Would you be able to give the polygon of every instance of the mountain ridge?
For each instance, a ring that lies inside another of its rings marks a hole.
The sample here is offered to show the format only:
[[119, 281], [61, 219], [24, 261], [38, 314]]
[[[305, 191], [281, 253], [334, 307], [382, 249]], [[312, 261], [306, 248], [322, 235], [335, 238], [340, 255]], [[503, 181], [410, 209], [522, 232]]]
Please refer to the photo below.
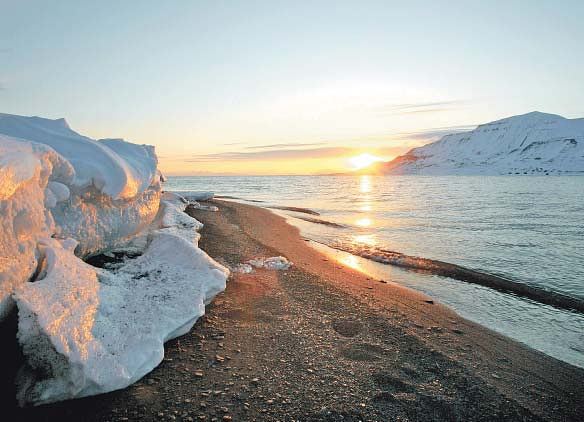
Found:
[[462, 175], [535, 174], [584, 174], [584, 118], [568, 119], [558, 115], [535, 111], [526, 114], [509, 117], [478, 125], [474, 130], [446, 135], [439, 140], [429, 144], [409, 150], [407, 153], [377, 167], [376, 171], [386, 174], [400, 174], [441, 175], [458, 174]]

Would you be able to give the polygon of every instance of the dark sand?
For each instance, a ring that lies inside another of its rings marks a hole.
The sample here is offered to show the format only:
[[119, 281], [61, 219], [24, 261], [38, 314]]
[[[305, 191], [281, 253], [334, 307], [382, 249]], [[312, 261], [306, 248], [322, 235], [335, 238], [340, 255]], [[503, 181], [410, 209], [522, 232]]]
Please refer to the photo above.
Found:
[[[531, 420], [582, 421], [584, 416], [584, 371], [541, 354], [458, 316], [454, 312], [422, 295], [392, 283], [383, 284], [331, 261], [305, 244], [297, 230], [269, 211], [246, 205], [217, 201], [220, 212], [191, 211], [204, 225], [200, 246], [217, 260], [233, 265], [251, 258], [284, 255], [296, 264], [288, 271], [259, 270], [251, 274], [236, 274], [230, 279], [226, 292], [218, 297], [189, 334], [168, 343], [165, 361], [138, 383], [124, 390], [95, 397], [18, 411], [20, 420], [167, 420], [372, 421], [466, 421]], [[5, 408], [16, 410], [11, 401]]]

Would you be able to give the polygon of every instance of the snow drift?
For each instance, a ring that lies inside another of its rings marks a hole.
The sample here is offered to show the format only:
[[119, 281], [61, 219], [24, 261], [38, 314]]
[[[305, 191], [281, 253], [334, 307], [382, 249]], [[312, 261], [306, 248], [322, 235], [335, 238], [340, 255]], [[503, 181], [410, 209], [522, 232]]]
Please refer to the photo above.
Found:
[[[71, 130], [65, 121], [0, 114], [0, 217], [3, 229], [0, 233], [0, 319], [7, 315], [15, 300], [19, 311], [18, 336], [26, 361], [18, 376], [18, 399], [21, 404], [40, 404], [101, 393], [125, 387], [136, 381], [160, 363], [164, 353], [163, 342], [187, 332], [204, 312], [204, 307], [216, 294], [224, 289], [228, 271], [208, 257], [197, 245], [201, 224], [183, 212], [189, 201], [177, 195], [165, 194], [161, 197], [160, 175], [153, 147], [133, 144], [118, 139], [92, 140]], [[98, 253], [129, 249], [138, 256], [110, 269], [95, 268], [81, 259]]]
[[[20, 141], [0, 134], [0, 219], [2, 226], [0, 233], [0, 320], [6, 316], [13, 304], [11, 294], [17, 286], [32, 278], [38, 265], [36, 246], [39, 239], [51, 236], [55, 231], [55, 225], [51, 214], [45, 203], [47, 199], [51, 202], [55, 197], [51, 190], [50, 183], [61, 184], [71, 180], [73, 169], [68, 162], [51, 149], [42, 145]], [[58, 192], [59, 198], [64, 194]]]
[[113, 247], [126, 241], [151, 223], [158, 211], [160, 190], [156, 156], [152, 147], [136, 145], [120, 140], [96, 141], [73, 132], [63, 119], [56, 120], [0, 114], [0, 217], [3, 229], [0, 235], [0, 320], [11, 308], [10, 295], [14, 287], [30, 279], [37, 262], [36, 242], [42, 237], [74, 238], [78, 243], [76, 253], [83, 257]]
[[412, 150], [381, 167], [381, 172], [393, 174], [483, 174], [487, 175], [510, 174], [584, 174], [584, 119], [567, 119], [557, 115], [533, 112], [480, 125], [472, 131], [447, 135], [438, 141]]
[[182, 212], [182, 203], [163, 200], [159, 217], [149, 234], [148, 244], [143, 254], [114, 270], [97, 269], [76, 258], [73, 252], [74, 242], [49, 239], [42, 243], [44, 258], [43, 272], [39, 281], [23, 285], [16, 294], [19, 311], [19, 337], [27, 363], [18, 376], [18, 399], [21, 404], [38, 404], [102, 393], [126, 387], [148, 373], [162, 361], [164, 354], [164, 342], [188, 332], [198, 318], [204, 314], [206, 304], [225, 287], [228, 270], [211, 259], [192, 242], [200, 223]]

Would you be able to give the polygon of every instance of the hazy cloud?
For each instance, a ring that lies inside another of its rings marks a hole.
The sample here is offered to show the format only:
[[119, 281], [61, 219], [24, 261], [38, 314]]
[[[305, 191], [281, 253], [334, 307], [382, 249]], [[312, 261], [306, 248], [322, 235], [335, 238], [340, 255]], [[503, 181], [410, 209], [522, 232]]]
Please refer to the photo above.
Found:
[[448, 127], [432, 128], [421, 131], [411, 132], [406, 132], [398, 134], [393, 137], [394, 139], [403, 140], [416, 140], [429, 141], [437, 139], [435, 138], [440, 138], [446, 135], [457, 133], [466, 132], [474, 129], [477, 125], [461, 125], [459, 126], [452, 126]]
[[344, 147], [325, 147], [323, 148], [295, 149], [283, 149], [252, 152], [228, 152], [209, 154], [194, 155], [184, 160], [187, 162], [202, 162], [225, 161], [249, 161], [269, 159], [275, 160], [280, 159], [320, 158], [350, 154], [355, 149]]
[[247, 142], [231, 142], [227, 143], [222, 143], [221, 145], [227, 146], [231, 146], [242, 145], [247, 144]]
[[412, 103], [390, 104], [374, 108], [373, 111], [380, 114], [405, 114], [428, 113], [436, 113], [451, 110], [464, 104], [468, 101], [460, 100], [447, 100], [449, 101], [426, 102]]
[[317, 146], [321, 145], [325, 145], [327, 143], [322, 142], [318, 142], [316, 143], [287, 143], [271, 144], [267, 145], [251, 146], [244, 148], [247, 149], [266, 149], [279, 148], [298, 147]]

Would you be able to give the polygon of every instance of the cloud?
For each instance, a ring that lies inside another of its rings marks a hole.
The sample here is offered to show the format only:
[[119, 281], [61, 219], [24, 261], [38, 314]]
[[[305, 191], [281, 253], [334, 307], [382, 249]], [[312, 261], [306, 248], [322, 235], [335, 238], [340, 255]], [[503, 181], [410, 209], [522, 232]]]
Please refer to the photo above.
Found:
[[316, 143], [287, 143], [271, 144], [267, 145], [251, 146], [244, 148], [247, 149], [267, 149], [278, 148], [295, 147], [299, 147], [316, 146], [323, 145], [327, 144], [323, 142], [318, 142]]
[[228, 143], [222, 143], [221, 145], [227, 146], [231, 146], [242, 145], [246, 144], [248, 142], [232, 142]]
[[390, 104], [376, 107], [372, 110], [379, 114], [386, 114], [399, 115], [423, 113], [436, 113], [451, 110], [469, 102], [464, 100], [450, 100], [446, 101], [425, 102], [411, 103]]
[[228, 152], [209, 154], [194, 155], [185, 159], [186, 162], [204, 162], [227, 161], [256, 161], [268, 159], [274, 160], [283, 159], [298, 159], [331, 157], [343, 155], [347, 155], [355, 151], [353, 148], [341, 147], [325, 147], [323, 148], [293, 149], [281, 149], [264, 151], [244, 152]]
[[437, 139], [435, 138], [440, 138], [446, 135], [457, 133], [466, 132], [474, 129], [478, 125], [460, 125], [458, 126], [442, 127], [436, 128], [432, 128], [421, 131], [400, 133], [394, 136], [393, 139], [400, 140], [414, 140], [429, 141]]

